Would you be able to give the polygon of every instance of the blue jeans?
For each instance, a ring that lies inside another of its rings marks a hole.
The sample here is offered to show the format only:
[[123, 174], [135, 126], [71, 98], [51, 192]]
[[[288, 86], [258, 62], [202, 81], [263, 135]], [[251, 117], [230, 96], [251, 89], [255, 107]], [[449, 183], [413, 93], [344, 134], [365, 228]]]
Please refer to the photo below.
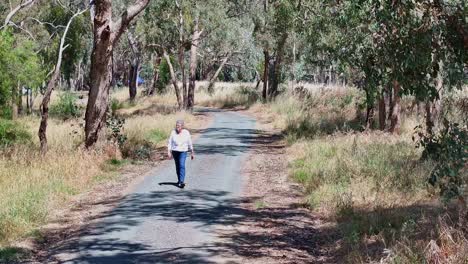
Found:
[[177, 175], [178, 179], [178, 183], [184, 183], [185, 177], [185, 163], [187, 155], [187, 152], [172, 151], [172, 155], [175, 162]]

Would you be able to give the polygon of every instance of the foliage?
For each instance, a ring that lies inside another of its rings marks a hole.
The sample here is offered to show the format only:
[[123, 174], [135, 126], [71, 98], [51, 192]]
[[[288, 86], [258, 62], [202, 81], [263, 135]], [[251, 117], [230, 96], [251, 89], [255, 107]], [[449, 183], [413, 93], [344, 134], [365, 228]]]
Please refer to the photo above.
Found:
[[157, 92], [161, 94], [165, 92], [166, 91], [166, 87], [169, 83], [171, 79], [170, 74], [169, 66], [166, 60], [162, 60], [160, 65], [159, 68], [159, 78], [157, 86]]
[[424, 149], [422, 159], [432, 159], [436, 164], [429, 176], [429, 183], [440, 190], [440, 194], [446, 201], [463, 195], [465, 186], [468, 180], [466, 165], [468, 161], [468, 131], [466, 127], [456, 123], [452, 123], [445, 119], [443, 128], [437, 134], [423, 134], [421, 125], [417, 128], [419, 137], [418, 146]]
[[[86, 16], [80, 16], [75, 18], [68, 31], [65, 43], [66, 48], [63, 53], [62, 73], [66, 80], [70, 79], [75, 71], [77, 61], [82, 58], [86, 50], [86, 39], [85, 37], [86, 33], [91, 31], [89, 24], [89, 20], [84, 17]], [[50, 3], [46, 12], [43, 14], [41, 19], [45, 21], [51, 22], [54, 24], [45, 24], [45, 28], [53, 40], [53, 45], [49, 46], [40, 53], [43, 57], [45, 61], [51, 68], [55, 65], [58, 52], [60, 37], [63, 32], [63, 28], [68, 22], [73, 15], [72, 9], [65, 9], [61, 6], [53, 3]]]
[[4, 116], [8, 112], [7, 107], [14, 93], [18, 93], [19, 87], [26, 86], [34, 89], [39, 87], [45, 75], [38, 56], [34, 51], [36, 45], [31, 41], [17, 37], [7, 30], [0, 31], [0, 116]]
[[30, 141], [31, 140], [31, 136], [30, 134], [23, 126], [16, 122], [8, 120], [2, 119], [0, 117], [0, 147], [9, 146], [16, 143], [25, 143]]
[[121, 148], [127, 139], [127, 137], [123, 132], [125, 121], [125, 119], [124, 119], [112, 114], [109, 114], [106, 120], [106, 127], [109, 129], [108, 140], [117, 143]]
[[393, 81], [398, 81], [402, 88], [401, 93], [415, 95], [419, 100], [428, 99], [437, 99], [439, 95], [436, 85], [438, 78], [444, 78], [445, 89], [460, 88], [465, 81], [463, 73], [466, 57], [463, 45], [463, 36], [455, 30], [451, 19], [459, 19], [463, 15], [457, 11], [463, 5], [460, 0], [438, 6], [430, 3], [420, 3], [413, 1], [380, 1], [366, 0], [364, 1], [346, 1], [338, 4], [330, 9], [332, 19], [329, 35], [334, 35], [335, 42], [330, 46], [343, 66], [356, 69], [362, 74], [362, 81], [360, 85], [367, 93], [368, 104], [372, 104], [381, 91]]
[[70, 92], [64, 92], [59, 95], [59, 100], [50, 106], [50, 113], [51, 115], [65, 119], [74, 118], [79, 117], [81, 114], [81, 110], [79, 106], [77, 104], [77, 96], [73, 94]]

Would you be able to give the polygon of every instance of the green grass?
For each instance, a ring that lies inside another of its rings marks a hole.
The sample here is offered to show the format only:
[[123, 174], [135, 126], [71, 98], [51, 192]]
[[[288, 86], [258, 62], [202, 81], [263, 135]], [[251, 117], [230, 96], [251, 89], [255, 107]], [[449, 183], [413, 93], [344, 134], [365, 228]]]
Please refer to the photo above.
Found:
[[31, 142], [32, 135], [27, 131], [23, 125], [17, 122], [0, 118], [0, 147], [3, 147], [19, 143], [23, 144]]
[[152, 143], [156, 145], [166, 140], [169, 136], [170, 135], [166, 132], [158, 129], [152, 129], [154, 130], [150, 130], [147, 136], [147, 140]]
[[17, 262], [29, 255], [31, 253], [23, 249], [15, 247], [7, 247], [5, 248], [0, 248], [0, 263], [8, 263]]

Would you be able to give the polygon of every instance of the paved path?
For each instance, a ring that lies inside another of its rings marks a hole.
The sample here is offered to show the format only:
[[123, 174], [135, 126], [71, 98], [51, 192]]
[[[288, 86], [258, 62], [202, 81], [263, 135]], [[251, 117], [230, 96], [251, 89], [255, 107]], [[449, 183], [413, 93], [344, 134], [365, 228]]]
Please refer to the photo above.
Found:
[[242, 186], [241, 169], [251, 143], [255, 138], [255, 121], [243, 115], [232, 112], [214, 112], [214, 120], [211, 126], [203, 131], [201, 135], [193, 144], [197, 155], [194, 161], [187, 159], [187, 185], [185, 189], [180, 189], [173, 185], [177, 180], [173, 161], [164, 161], [153, 174], [145, 178], [142, 183], [113, 210], [88, 231], [84, 233], [77, 244], [67, 252], [61, 254], [66, 263], [223, 263], [219, 256], [222, 251], [220, 240], [214, 232], [219, 225], [227, 226], [235, 223], [242, 215], [242, 211], [237, 205]]

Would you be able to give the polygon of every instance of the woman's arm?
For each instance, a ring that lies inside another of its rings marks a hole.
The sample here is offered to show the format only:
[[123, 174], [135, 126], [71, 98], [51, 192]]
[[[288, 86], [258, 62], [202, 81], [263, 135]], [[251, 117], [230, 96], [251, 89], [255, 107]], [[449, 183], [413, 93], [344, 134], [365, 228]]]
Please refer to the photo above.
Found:
[[172, 152], [171, 154], [172, 146], [173, 133], [172, 131], [168, 140], [168, 144], [167, 146], [168, 150], [167, 154], [168, 152], [168, 157], [169, 159], [172, 158]]
[[190, 132], [186, 131], [188, 132], [188, 147], [191, 152], [191, 159], [194, 159], [194, 150], [191, 136]]

